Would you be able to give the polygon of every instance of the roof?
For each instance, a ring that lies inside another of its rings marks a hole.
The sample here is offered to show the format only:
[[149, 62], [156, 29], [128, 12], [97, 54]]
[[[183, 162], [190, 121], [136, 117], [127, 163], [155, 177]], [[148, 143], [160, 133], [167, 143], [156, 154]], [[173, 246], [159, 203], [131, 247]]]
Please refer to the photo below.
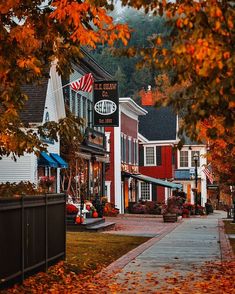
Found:
[[119, 103], [123, 105], [123, 107], [124, 107], [137, 115], [146, 115], [147, 111], [138, 105], [134, 100], [129, 97], [123, 97], [119, 98]]
[[80, 49], [83, 55], [83, 57], [74, 63], [73, 64], [73, 68], [82, 74], [91, 73], [92, 73], [93, 76], [95, 81], [102, 80], [113, 80], [113, 76], [108, 72], [94, 60], [84, 48], [82, 48]]
[[22, 92], [28, 96], [28, 99], [25, 104], [24, 109], [21, 113], [20, 116], [23, 122], [26, 123], [42, 123], [46, 98], [47, 92], [47, 88], [49, 79], [47, 78], [43, 78], [40, 82], [40, 84], [36, 83], [34, 84], [24, 85], [22, 88]]
[[150, 141], [161, 140], [176, 140], [177, 125], [177, 119], [176, 115], [170, 107], [165, 107], [157, 108], [154, 106], [143, 106], [144, 109], [148, 112], [147, 115], [139, 117], [139, 133], [143, 136], [148, 140]]
[[156, 178], [155, 178], [141, 174], [135, 174], [125, 173], [124, 171], [123, 175], [129, 177], [135, 178], [141, 181], [142, 181], [154, 184], [158, 186], [160, 186], [175, 189], [180, 189], [182, 188], [182, 184], [178, 183], [170, 182], [169, 181]]

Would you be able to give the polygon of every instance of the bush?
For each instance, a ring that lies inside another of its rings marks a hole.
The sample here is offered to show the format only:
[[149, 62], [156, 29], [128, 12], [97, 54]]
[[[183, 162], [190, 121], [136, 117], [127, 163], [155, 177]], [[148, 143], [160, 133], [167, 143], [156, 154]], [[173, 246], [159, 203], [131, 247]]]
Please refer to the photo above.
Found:
[[142, 203], [145, 205], [146, 214], [153, 214], [158, 215], [156, 214], [160, 215], [161, 213], [161, 207], [155, 202], [157, 201], [147, 201]]
[[132, 208], [131, 213], [136, 214], [145, 214], [146, 212], [146, 205], [145, 205], [141, 203], [137, 203], [133, 205]]
[[26, 195], [36, 195], [41, 193], [37, 190], [35, 185], [29, 182], [24, 182], [22, 181], [18, 183], [11, 183], [7, 182], [3, 184], [0, 184], [0, 197], [10, 197]]
[[103, 210], [103, 215], [105, 216], [109, 216], [114, 217], [118, 215], [119, 213], [119, 209], [117, 209], [113, 203], [106, 202], [104, 207]]

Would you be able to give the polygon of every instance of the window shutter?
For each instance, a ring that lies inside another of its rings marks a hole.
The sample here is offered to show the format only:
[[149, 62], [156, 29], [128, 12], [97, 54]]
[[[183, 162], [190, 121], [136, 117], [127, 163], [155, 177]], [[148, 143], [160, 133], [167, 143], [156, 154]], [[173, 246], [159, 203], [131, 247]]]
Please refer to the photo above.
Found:
[[139, 145], [139, 164], [140, 166], [144, 166], [144, 149], [143, 145]]
[[161, 148], [162, 150], [161, 146], [156, 146], [156, 165], [158, 166], [162, 165], [162, 161]]
[[152, 201], [157, 201], [157, 186], [152, 184]]

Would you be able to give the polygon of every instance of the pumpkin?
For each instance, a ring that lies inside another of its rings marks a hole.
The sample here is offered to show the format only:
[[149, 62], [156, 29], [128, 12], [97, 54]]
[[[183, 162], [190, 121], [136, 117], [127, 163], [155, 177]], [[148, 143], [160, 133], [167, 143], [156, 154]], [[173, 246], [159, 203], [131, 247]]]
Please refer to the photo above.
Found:
[[92, 218], [97, 218], [98, 216], [98, 215], [97, 211], [94, 211], [92, 215], [94, 217]]
[[75, 221], [77, 225], [78, 224], [82, 224], [84, 222], [84, 218], [80, 216], [77, 216]]

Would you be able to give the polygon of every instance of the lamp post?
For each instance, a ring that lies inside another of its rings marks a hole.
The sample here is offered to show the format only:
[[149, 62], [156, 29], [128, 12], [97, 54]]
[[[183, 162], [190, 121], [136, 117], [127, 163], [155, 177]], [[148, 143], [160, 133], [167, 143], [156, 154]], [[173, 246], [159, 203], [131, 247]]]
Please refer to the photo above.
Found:
[[197, 207], [198, 201], [197, 187], [198, 179], [197, 166], [199, 158], [199, 156], [197, 152], [195, 154], [194, 152], [193, 158], [195, 165], [195, 213], [197, 216], [198, 212], [198, 205]]
[[233, 219], [232, 223], [235, 223], [235, 185], [231, 185], [233, 186], [230, 186], [231, 196], [232, 196], [233, 208]]

